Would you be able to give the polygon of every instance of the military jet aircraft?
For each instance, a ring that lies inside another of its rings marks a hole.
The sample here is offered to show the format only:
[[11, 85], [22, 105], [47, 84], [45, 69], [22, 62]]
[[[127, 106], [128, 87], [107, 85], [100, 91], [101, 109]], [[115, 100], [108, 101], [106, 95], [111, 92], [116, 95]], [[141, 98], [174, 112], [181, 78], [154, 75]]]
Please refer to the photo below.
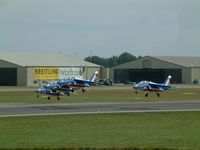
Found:
[[72, 88], [72, 92], [74, 92], [74, 90], [82, 89], [80, 90], [84, 93], [85, 92], [85, 88], [91, 86], [96, 85], [97, 83], [97, 79], [98, 71], [97, 71], [89, 78], [91, 79], [87, 80], [75, 78], [71, 80], [61, 80], [57, 82], [59, 84], [63, 86], [67, 86]]
[[98, 70], [97, 72], [96, 70], [92, 76], [91, 76], [89, 80], [80, 79], [76, 78], [73, 80], [78, 84], [88, 84], [89, 86], [94, 85], [98, 84], [97, 83]]
[[52, 83], [44, 85], [43, 87], [36, 90], [34, 91], [37, 93], [37, 97], [39, 98], [39, 94], [43, 94], [48, 95], [48, 100], [50, 100], [50, 96], [57, 96], [57, 99], [60, 100], [60, 96], [68, 95], [66, 96], [68, 96], [76, 90], [81, 89], [83, 93], [84, 91], [85, 93], [85, 88], [91, 86], [89, 85], [93, 85], [97, 84], [95, 83], [96, 81], [98, 72], [96, 71], [90, 79], [90, 80], [77, 79], [71, 80], [62, 80], [56, 81]]
[[148, 92], [156, 92], [157, 96], [160, 97], [160, 92], [174, 88], [176, 87], [174, 87], [169, 85], [171, 77], [171, 75], [169, 75], [163, 84], [161, 84], [149, 81], [142, 81], [137, 84], [133, 85], [133, 87], [135, 90], [136, 95], [139, 92], [136, 90], [140, 89], [138, 90], [143, 90], [145, 93], [145, 97], [148, 97]]
[[58, 83], [59, 84], [66, 87], [71, 87], [71, 91], [74, 92], [76, 90], [77, 90], [81, 89], [83, 93], [85, 92], [85, 88], [88, 87], [89, 87], [89, 85], [85, 83], [78, 83], [74, 80], [62, 80], [58, 81]]
[[65, 95], [69, 96], [71, 91], [72, 91], [72, 88], [68, 87], [70, 86], [61, 85], [57, 83], [50, 83], [52, 84], [47, 84], [43, 86], [43, 87], [36, 90], [34, 91], [37, 93], [37, 97], [39, 98], [39, 94], [43, 94], [48, 95], [48, 100], [50, 100], [50, 96], [57, 96], [57, 100], [60, 100], [60, 96], [64, 96]]

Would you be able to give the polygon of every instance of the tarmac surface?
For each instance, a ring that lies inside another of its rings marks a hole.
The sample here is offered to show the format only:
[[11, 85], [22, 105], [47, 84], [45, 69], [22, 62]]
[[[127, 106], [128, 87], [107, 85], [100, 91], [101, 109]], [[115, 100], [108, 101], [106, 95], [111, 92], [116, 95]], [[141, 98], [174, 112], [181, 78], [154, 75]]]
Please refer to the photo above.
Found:
[[[0, 87], [0, 92], [13, 91], [34, 91], [40, 87]], [[116, 84], [112, 86], [101, 86], [89, 87], [92, 88], [97, 88], [95, 89], [101, 88], [106, 89], [113, 88], [128, 89], [132, 89], [132, 86], [134, 85], [130, 84], [126, 85], [122, 84]], [[189, 84], [176, 84], [172, 86], [176, 86], [178, 88], [200, 88], [200, 86], [199, 85]]]
[[47, 115], [70, 114], [79, 114], [110, 113], [134, 112], [150, 112], [181, 111], [200, 111], [200, 102], [198, 101], [192, 101], [188, 102], [184, 101], [171, 102], [168, 101], [164, 102], [137, 102], [115, 103], [81, 103], [71, 104], [67, 103], [61, 104], [4, 104], [0, 104], [0, 117], [15, 116], [28, 116]]

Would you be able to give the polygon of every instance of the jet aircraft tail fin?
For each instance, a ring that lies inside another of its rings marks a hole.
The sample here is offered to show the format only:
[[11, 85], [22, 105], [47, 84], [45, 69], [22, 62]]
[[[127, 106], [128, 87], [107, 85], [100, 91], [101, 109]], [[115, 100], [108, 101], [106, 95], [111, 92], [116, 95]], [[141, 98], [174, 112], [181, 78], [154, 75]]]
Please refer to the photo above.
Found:
[[168, 86], [170, 83], [170, 79], [172, 78], [170, 74], [165, 81], [164, 84], [166, 86]]
[[89, 81], [96, 83], [97, 81], [97, 79], [98, 71], [94, 71], [96, 72], [90, 77]]

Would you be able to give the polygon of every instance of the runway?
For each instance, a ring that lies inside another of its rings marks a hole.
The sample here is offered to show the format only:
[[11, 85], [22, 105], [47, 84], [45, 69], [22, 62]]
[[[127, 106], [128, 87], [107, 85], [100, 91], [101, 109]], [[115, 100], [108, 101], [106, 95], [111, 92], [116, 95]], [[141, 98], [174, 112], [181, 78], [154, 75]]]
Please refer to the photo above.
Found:
[[28, 116], [45, 115], [49, 115], [68, 114], [83, 114], [104, 113], [110, 113], [131, 112], [152, 112], [173, 111], [200, 111], [200, 102], [198, 101], [184, 102], [186, 101], [168, 102], [137, 102], [115, 103], [81, 103], [71, 104], [67, 103], [59, 104], [0, 104], [0, 117], [13, 116]]

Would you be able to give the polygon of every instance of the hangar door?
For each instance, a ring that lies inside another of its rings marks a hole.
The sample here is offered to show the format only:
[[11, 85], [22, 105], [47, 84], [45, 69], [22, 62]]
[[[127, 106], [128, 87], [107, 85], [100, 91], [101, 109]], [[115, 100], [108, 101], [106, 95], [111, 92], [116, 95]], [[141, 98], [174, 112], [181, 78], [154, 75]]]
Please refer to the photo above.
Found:
[[181, 75], [181, 69], [115, 69], [114, 72], [114, 78], [115, 82], [123, 82], [128, 81], [135, 82], [139, 82], [143, 80], [153, 81], [154, 82], [163, 83], [169, 74], [170, 75], [172, 76], [171, 82], [174, 83], [181, 83], [182, 76]]
[[15, 68], [0, 68], [0, 86], [17, 86], [17, 69]]

